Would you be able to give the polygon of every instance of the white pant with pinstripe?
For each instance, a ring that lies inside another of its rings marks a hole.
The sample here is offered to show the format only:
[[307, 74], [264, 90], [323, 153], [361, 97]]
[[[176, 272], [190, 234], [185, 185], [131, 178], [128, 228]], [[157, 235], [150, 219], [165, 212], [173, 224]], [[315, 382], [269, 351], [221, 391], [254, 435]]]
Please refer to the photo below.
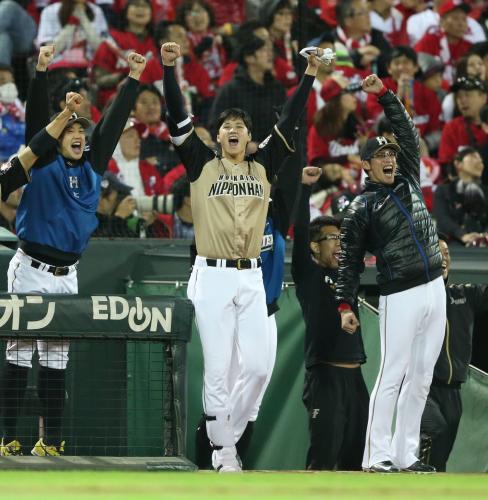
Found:
[[[381, 361], [379, 374], [370, 398], [369, 415], [365, 449], [363, 459], [363, 468], [368, 468], [377, 463], [389, 460], [399, 467], [404, 468], [413, 464], [417, 459], [421, 419], [432, 378], [434, 367], [443, 343], [446, 320], [446, 307], [445, 288], [442, 276], [433, 281], [407, 290], [386, 296], [380, 296], [379, 314], [381, 345]], [[396, 403], [397, 410], [394, 435], [392, 436], [393, 417]]]
[[[68, 274], [64, 276], [55, 276], [47, 271], [48, 265], [43, 263], [38, 269], [31, 266], [33, 259], [27, 255], [19, 248], [10, 262], [8, 272], [8, 293], [59, 294], [78, 294], [78, 289], [76, 265], [71, 266]], [[40, 365], [56, 369], [66, 369], [68, 361], [69, 341], [52, 341], [12, 339], [7, 342], [6, 359], [9, 363], [29, 368], [32, 367], [32, 356], [37, 347]]]

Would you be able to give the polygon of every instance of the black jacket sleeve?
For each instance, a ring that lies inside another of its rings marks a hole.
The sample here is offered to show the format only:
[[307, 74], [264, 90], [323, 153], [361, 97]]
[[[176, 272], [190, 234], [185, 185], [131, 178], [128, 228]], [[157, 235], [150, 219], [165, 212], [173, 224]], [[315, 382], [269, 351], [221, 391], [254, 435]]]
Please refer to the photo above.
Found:
[[466, 232], [451, 215], [450, 188], [450, 184], [445, 184], [437, 187], [435, 192], [433, 214], [437, 222], [439, 230], [443, 233], [460, 241], [462, 237]]
[[338, 279], [335, 293], [338, 303], [345, 302], [352, 306], [356, 303], [360, 280], [360, 275], [364, 269], [364, 257], [366, 252], [367, 240], [367, 234], [369, 226], [369, 218], [368, 201], [365, 196], [358, 196], [353, 201], [348, 209], [341, 225], [341, 255], [339, 261]]
[[31, 81], [29, 85], [28, 94], [26, 105], [26, 117], [25, 140], [25, 144], [28, 144], [35, 134], [48, 125], [50, 120], [49, 96], [48, 89], [48, 72], [42, 72], [36, 71], [35, 77]]
[[310, 219], [310, 207], [309, 203], [311, 191], [311, 186], [302, 184], [298, 200], [297, 211], [294, 229], [294, 238], [292, 254], [292, 264], [291, 271], [294, 282], [297, 283], [302, 282], [307, 279], [307, 276], [312, 263], [312, 259], [310, 251], [309, 229]]
[[90, 160], [94, 170], [102, 176], [106, 169], [123, 131], [125, 125], [135, 104], [139, 82], [132, 78], [128, 77], [126, 81], [121, 87], [110, 106], [94, 129], [90, 143]]
[[10, 194], [17, 189], [30, 181], [30, 178], [22, 166], [18, 158], [14, 157], [10, 162], [3, 164], [0, 170], [0, 178], [1, 198], [5, 202]]
[[486, 313], [488, 310], [488, 285], [465, 285], [465, 291], [467, 296], [470, 304], [473, 308], [476, 314], [482, 313]]
[[418, 131], [409, 115], [401, 102], [393, 92], [389, 90], [377, 100], [383, 106], [386, 117], [389, 119], [394, 133], [401, 150], [398, 155], [398, 167], [399, 173], [409, 179], [420, 190], [420, 165], [419, 136]]

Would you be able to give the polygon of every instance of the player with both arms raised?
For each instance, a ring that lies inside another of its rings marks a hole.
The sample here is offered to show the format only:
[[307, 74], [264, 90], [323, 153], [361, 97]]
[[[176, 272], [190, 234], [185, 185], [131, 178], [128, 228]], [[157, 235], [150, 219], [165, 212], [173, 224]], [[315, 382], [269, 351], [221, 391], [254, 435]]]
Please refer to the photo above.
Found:
[[[36, 74], [29, 90], [26, 115], [26, 143], [37, 133], [34, 149], [39, 157], [33, 166], [31, 181], [24, 191], [17, 213], [17, 232], [21, 245], [10, 262], [8, 273], [8, 290], [12, 293], [39, 293], [74, 294], [78, 293], [77, 263], [98, 223], [96, 215], [102, 177], [136, 100], [139, 78], [145, 67], [145, 57], [135, 53], [128, 55], [129, 76], [111, 105], [95, 128], [91, 138], [90, 147], [86, 148], [85, 130], [90, 124], [88, 120], [70, 114], [58, 139], [45, 128], [49, 121], [47, 69], [54, 55], [54, 46], [44, 46], [40, 50]], [[64, 442], [61, 437], [61, 427], [65, 396], [65, 371], [68, 360], [69, 343], [65, 341], [37, 341], [39, 357], [38, 391], [44, 419], [45, 434], [34, 446], [32, 454], [41, 456], [63, 454]], [[4, 431], [0, 455], [20, 455], [22, 451], [16, 427], [18, 413], [27, 383], [27, 374], [36, 342], [11, 339], [7, 345], [3, 401]]]
[[[207, 433], [214, 447], [212, 462], [215, 469], [224, 472], [233, 472], [242, 470], [234, 447], [237, 439], [235, 429], [244, 429], [266, 382], [270, 347], [266, 302], [259, 257], [268, 206], [271, 183], [284, 160], [293, 150], [292, 139], [295, 126], [306, 104], [319, 64], [319, 57], [324, 57], [322, 49], [308, 55], [308, 66], [297, 90], [284, 106], [282, 113], [270, 136], [259, 146], [256, 154], [246, 157], [246, 146], [251, 140], [251, 124], [248, 114], [239, 109], [230, 109], [223, 112], [218, 121], [217, 141], [221, 146], [222, 154], [218, 155], [202, 143], [195, 134], [191, 120], [184, 110], [183, 99], [175, 77], [175, 61], [180, 55], [180, 47], [174, 43], [165, 43], [161, 49], [164, 71], [164, 92], [168, 109], [168, 121], [171, 135], [186, 168], [191, 184], [191, 198], [197, 250], [197, 255], [188, 286], [188, 297], [193, 301], [204, 357], [204, 379], [203, 404], [207, 422]], [[232, 355], [235, 345], [238, 349], [242, 383], [247, 389], [240, 397], [240, 415], [237, 419], [230, 400], [229, 377]]]

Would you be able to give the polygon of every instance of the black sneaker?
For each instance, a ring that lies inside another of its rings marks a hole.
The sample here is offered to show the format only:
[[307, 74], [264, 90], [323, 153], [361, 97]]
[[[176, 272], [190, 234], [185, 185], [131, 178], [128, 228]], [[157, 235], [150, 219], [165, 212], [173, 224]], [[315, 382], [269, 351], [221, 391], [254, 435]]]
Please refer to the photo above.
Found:
[[383, 461], [376, 464], [375, 464], [368, 468], [364, 468], [362, 469], [366, 472], [377, 473], [396, 473], [400, 471], [398, 467], [397, 467], [390, 461]]
[[418, 460], [408, 467], [406, 468], [402, 468], [401, 471], [404, 472], [422, 474], [427, 474], [436, 473], [436, 469], [432, 466], [424, 463], [419, 460]]

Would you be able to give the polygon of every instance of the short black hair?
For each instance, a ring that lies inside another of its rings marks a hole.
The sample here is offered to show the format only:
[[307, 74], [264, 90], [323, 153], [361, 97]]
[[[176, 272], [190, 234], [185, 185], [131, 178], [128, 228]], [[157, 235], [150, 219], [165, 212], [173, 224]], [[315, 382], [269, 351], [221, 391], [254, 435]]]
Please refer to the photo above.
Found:
[[486, 104], [481, 108], [480, 113], [480, 119], [482, 123], [488, 125], [488, 104]]
[[388, 66], [393, 61], [391, 60], [404, 56], [414, 63], [416, 65], [418, 65], [418, 61], [417, 54], [413, 48], [409, 46], [404, 45], [400, 45], [393, 47], [388, 56]]
[[478, 55], [482, 58], [483, 58], [488, 55], [488, 41], [482, 41], [484, 42], [479, 42], [472, 45], [468, 53], [468, 55], [473, 53]]
[[322, 234], [321, 232], [322, 228], [327, 226], [331, 226], [335, 227], [340, 230], [341, 224], [340, 220], [338, 218], [331, 216], [320, 216], [311, 221], [309, 228], [309, 236], [310, 242], [313, 242], [320, 238]]
[[216, 129], [219, 130], [223, 123], [230, 118], [239, 119], [243, 121], [247, 128], [250, 133], [252, 129], [252, 121], [250, 115], [245, 111], [239, 108], [228, 108], [221, 113], [218, 118], [216, 125]]
[[239, 64], [246, 67], [247, 65], [245, 60], [247, 56], [255, 55], [256, 51], [260, 49], [266, 45], [266, 42], [262, 39], [254, 35], [250, 35], [247, 39], [242, 42], [237, 48], [237, 57]]
[[150, 92], [154, 94], [160, 99], [163, 97], [155, 85], [151, 84], [140, 84], [137, 90], [137, 94], [136, 101], [139, 96], [145, 91], [146, 91]]
[[190, 181], [186, 175], [183, 175], [177, 179], [173, 184], [170, 191], [173, 195], [174, 199], [173, 203], [175, 212], [181, 208], [184, 202], [184, 198], [190, 196]]
[[437, 232], [438, 239], [443, 241], [447, 244], [448, 243], [450, 239], [448, 235], [447, 234], [440, 231]]

